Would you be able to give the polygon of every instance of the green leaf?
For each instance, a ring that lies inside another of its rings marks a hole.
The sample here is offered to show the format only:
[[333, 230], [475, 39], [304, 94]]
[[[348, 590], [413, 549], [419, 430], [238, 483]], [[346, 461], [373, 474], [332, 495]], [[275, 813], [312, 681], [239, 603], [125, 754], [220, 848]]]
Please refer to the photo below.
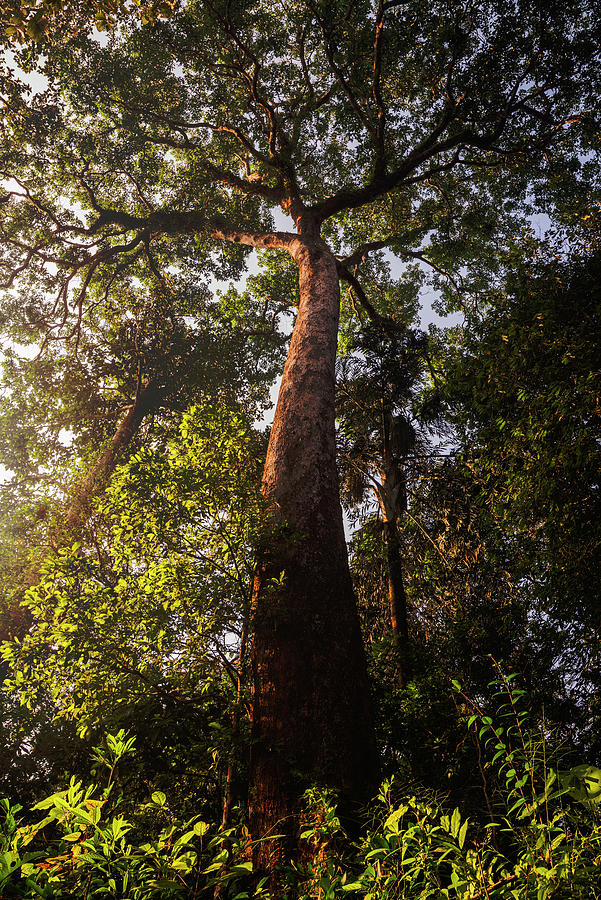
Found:
[[251, 861], [246, 861], [248, 862], [236, 863], [231, 869], [232, 873], [239, 874], [249, 874], [253, 872], [253, 865]]
[[458, 808], [455, 808], [453, 812], [451, 817], [450, 828], [450, 832], [453, 838], [457, 838], [461, 824], [461, 818], [460, 813]]

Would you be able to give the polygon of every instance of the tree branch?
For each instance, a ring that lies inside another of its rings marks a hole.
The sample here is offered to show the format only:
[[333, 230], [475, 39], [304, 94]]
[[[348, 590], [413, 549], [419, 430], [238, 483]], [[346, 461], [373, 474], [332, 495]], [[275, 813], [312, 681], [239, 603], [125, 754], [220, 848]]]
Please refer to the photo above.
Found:
[[377, 142], [377, 130], [361, 108], [358, 101], [353, 92], [341, 69], [336, 62], [331, 36], [327, 26], [325, 18], [320, 15], [316, 6], [313, 2], [309, 2], [308, 5], [316, 19], [322, 31], [326, 56], [330, 67], [341, 87], [358, 119], [368, 132]]
[[379, 0], [376, 18], [376, 32], [374, 46], [372, 95], [376, 106], [378, 119], [376, 134], [376, 159], [373, 173], [378, 176], [384, 173], [386, 168], [385, 145], [386, 112], [381, 92], [382, 58], [382, 49], [384, 30], [384, 7], [383, 0]]

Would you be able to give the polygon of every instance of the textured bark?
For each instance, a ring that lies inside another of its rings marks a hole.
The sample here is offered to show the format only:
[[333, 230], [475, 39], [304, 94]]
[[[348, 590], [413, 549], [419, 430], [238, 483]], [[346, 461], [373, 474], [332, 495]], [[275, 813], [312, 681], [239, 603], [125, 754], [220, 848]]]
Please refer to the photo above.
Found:
[[253, 601], [252, 730], [250, 812], [252, 837], [285, 833], [286, 841], [259, 844], [259, 864], [268, 869], [294, 844], [299, 799], [306, 785], [317, 782], [339, 790], [344, 804], [365, 801], [378, 783], [378, 766], [371, 718], [364, 652], [349, 571], [337, 477], [334, 415], [335, 365], [340, 297], [336, 261], [321, 239], [298, 239], [290, 250], [299, 267], [300, 304], [278, 400], [264, 472], [263, 491], [269, 506], [269, 526], [263, 555], [256, 573]]
[[94, 498], [106, 485], [122, 454], [138, 431], [145, 417], [157, 409], [161, 401], [162, 393], [158, 386], [151, 382], [142, 388], [113, 436], [109, 445], [95, 462], [86, 479], [79, 487], [75, 497], [64, 518], [60, 532], [69, 532], [82, 528], [90, 512], [90, 506]]

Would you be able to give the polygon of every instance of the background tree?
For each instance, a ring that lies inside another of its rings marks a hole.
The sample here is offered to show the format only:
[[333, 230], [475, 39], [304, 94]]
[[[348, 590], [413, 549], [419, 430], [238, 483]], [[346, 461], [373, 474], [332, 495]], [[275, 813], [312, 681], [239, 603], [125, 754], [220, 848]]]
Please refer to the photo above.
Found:
[[454, 796], [486, 813], [487, 770], [474, 780], [481, 764], [461, 727], [462, 708], [449, 703], [449, 679], [452, 674], [478, 696], [483, 707], [495, 705], [488, 685], [494, 675], [489, 653], [506, 669], [523, 673], [531, 697], [532, 713], [548, 728], [556, 727], [564, 740], [564, 753], [582, 757], [596, 754], [598, 589], [594, 559], [597, 554], [598, 413], [596, 404], [598, 328], [597, 256], [577, 245], [566, 245], [564, 233], [560, 253], [557, 243], [523, 242], [503, 289], [485, 296], [462, 328], [450, 330], [435, 354], [439, 399], [454, 430], [443, 456], [431, 459], [426, 478], [415, 480], [402, 533], [415, 642], [412, 690], [394, 694], [387, 685], [391, 675], [381, 648], [382, 624], [374, 598], [385, 594], [386, 568], [369, 521], [354, 538], [353, 567], [371, 647], [370, 662], [381, 713], [379, 721], [387, 766], [435, 787], [443, 781]]
[[[208, 288], [180, 284], [169, 292], [146, 291], [141, 284], [98, 317], [88, 319], [86, 330], [79, 334], [76, 357], [58, 341], [50, 341], [42, 354], [35, 352], [48, 336], [44, 321], [32, 325], [28, 309], [12, 318], [10, 332], [11, 343], [4, 348], [5, 385], [0, 424], [0, 436], [4, 465], [10, 470], [1, 488], [5, 507], [6, 553], [12, 556], [22, 540], [19, 564], [8, 564], [5, 589], [7, 634], [16, 634], [9, 621], [19, 622], [18, 599], [24, 588], [35, 582], [41, 560], [50, 548], [80, 540], [91, 515], [93, 501], [104, 489], [112, 472], [128, 450], [140, 447], [142, 425], [154, 440], [171, 427], [192, 400], [218, 401], [230, 408], [243, 404], [249, 416], [261, 416], [268, 399], [269, 385], [281, 367], [282, 337], [275, 324], [282, 310], [260, 287], [262, 275], [258, 274], [250, 282], [242, 300], [234, 290], [214, 300]], [[33, 349], [33, 359], [20, 355]]]
[[[254, 432], [242, 415], [209, 405], [189, 409], [167, 444], [140, 450], [117, 472], [103, 506], [107, 524], [97, 529], [94, 552], [82, 553], [77, 544], [46, 560], [44, 578], [26, 597], [34, 623], [22, 640], [4, 646], [3, 657], [11, 662], [12, 673], [6, 684], [36, 716], [41, 703], [50, 701], [58, 719], [74, 723], [82, 736], [96, 740], [101, 734], [125, 728], [137, 735], [138, 773], [129, 794], [147, 790], [148, 784], [169, 789], [178, 805], [209, 803], [212, 819], [218, 815], [231, 735], [229, 719], [239, 690], [235, 659], [246, 641], [257, 529], [259, 525], [259, 480], [265, 449], [264, 435]], [[7, 759], [7, 775], [12, 778], [21, 761]]]
[[524, 608], [523, 657], [514, 664], [525, 670], [527, 657], [541, 656], [532, 681], [540, 686], [547, 716], [563, 721], [570, 736], [596, 754], [596, 685], [599, 609], [598, 557], [599, 475], [599, 412], [598, 408], [599, 336], [599, 255], [574, 248], [568, 260], [552, 259], [552, 244], [533, 244], [517, 265], [503, 292], [492, 298], [490, 307], [466, 332], [459, 353], [449, 367], [449, 392], [457, 406], [460, 445], [457, 461], [471, 495], [474, 522], [486, 522], [486, 554], [506, 567], [513, 593]]
[[[144, 683], [136, 679], [137, 653], [118, 657], [131, 670], [116, 698], [114, 689], [120, 668], [86, 682], [85, 694], [97, 715], [83, 743], [76, 730], [87, 721], [81, 709], [70, 717], [52, 696], [56, 682], [76, 691], [78, 663], [51, 665], [44, 640], [33, 641], [39, 629], [55, 627], [53, 607], [56, 598], [43, 575], [44, 568], [59, 572], [68, 563], [80, 575], [70, 577], [73, 591], [82, 583], [91, 558], [97, 560], [106, 583], [116, 583], [106, 515], [98, 507], [110, 472], [146, 447], [149, 459], [161, 456], [183, 427], [181, 419], [191, 399], [222, 412], [224, 441], [228, 432], [227, 412], [252, 420], [262, 416], [273, 377], [281, 367], [282, 336], [275, 326], [284, 306], [264, 295], [261, 272], [249, 279], [243, 298], [233, 288], [215, 299], [208, 291], [171, 294], [169, 306], [157, 306], [158, 321], [149, 321], [149, 307], [142, 285], [128, 297], [132, 305], [115, 308], [113, 319], [94, 320], [81, 338], [75, 361], [57, 342], [51, 342], [42, 358], [19, 358], [25, 340], [43, 340], [45, 332], [14, 320], [12, 334], [22, 341], [6, 351], [6, 385], [3, 408], [3, 458], [12, 469], [2, 487], [5, 510], [2, 535], [4, 603], [0, 626], [3, 638], [25, 636], [39, 648], [41, 678], [32, 711], [20, 705], [18, 689], [4, 694], [2, 708], [4, 792], [23, 801], [61, 783], [64, 771], [86, 771], [89, 742], [112, 721], [116, 728], [146, 721], [149, 729], [138, 741], [147, 783], [151, 783], [166, 757], [162, 752], [153, 763], [151, 740], [173, 728], [175, 741], [188, 746], [187, 763], [171, 741], [172, 761], [163, 773], [163, 780], [176, 776], [177, 764], [193, 766], [188, 776], [172, 787], [183, 799], [184, 783], [189, 791], [195, 765], [199, 789], [190, 790], [190, 802], [204, 790], [197, 730], [201, 719], [188, 703], [183, 706], [190, 715], [190, 730], [181, 727], [181, 703], [152, 700], [142, 712]], [[140, 378], [154, 378], [163, 388], [158, 401], [139, 430], [128, 435], [129, 446], [111, 441], [110, 428], [132, 416], [126, 405]], [[111, 653], [93, 618], [93, 591], [79, 597], [79, 627], [97, 639], [98, 658]], [[42, 579], [49, 590], [46, 604], [38, 607], [20, 601]], [[213, 805], [220, 803], [221, 768], [208, 775]], [[148, 515], [141, 508], [154, 495], [144, 478], [138, 527], [142, 531]], [[227, 732], [229, 703], [226, 690], [223, 715], [214, 707], [205, 716], [223, 720]], [[126, 616], [126, 597], [114, 596], [114, 614]], [[153, 607], [162, 621], [164, 597], [156, 596]], [[97, 472], [101, 463], [101, 478], [82, 483], [86, 471]], [[80, 522], [65, 522], [75, 508], [80, 510]], [[189, 640], [181, 629], [171, 648]], [[220, 671], [225, 663], [215, 658], [207, 664]], [[145, 615], [149, 616], [150, 597], [144, 596]], [[182, 528], [190, 527], [189, 518], [182, 514]], [[71, 552], [73, 540], [83, 547]], [[120, 509], [119, 498], [111, 506]]]
[[409, 621], [403, 573], [403, 562], [398, 525], [407, 510], [408, 483], [418, 466], [418, 424], [412, 409], [424, 365], [425, 335], [389, 318], [380, 317], [356, 334], [347, 354], [340, 361], [337, 383], [337, 403], [339, 455], [342, 469], [342, 496], [352, 505], [373, 500], [378, 504], [387, 561], [388, 610], [397, 659], [397, 677], [402, 688], [410, 672], [409, 649]]

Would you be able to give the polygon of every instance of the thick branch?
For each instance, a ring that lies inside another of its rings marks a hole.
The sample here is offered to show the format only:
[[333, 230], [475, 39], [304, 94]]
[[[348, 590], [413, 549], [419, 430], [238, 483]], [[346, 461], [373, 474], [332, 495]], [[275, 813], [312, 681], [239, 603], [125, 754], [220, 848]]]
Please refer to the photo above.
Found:
[[386, 168], [385, 151], [385, 145], [386, 109], [383, 101], [381, 89], [382, 65], [382, 48], [384, 32], [384, 6], [382, 0], [379, 0], [376, 22], [376, 34], [374, 44], [373, 76], [372, 93], [377, 110], [376, 159], [374, 172], [377, 176], [383, 174]]
[[339, 264], [338, 269], [339, 277], [350, 285], [361, 305], [365, 309], [373, 323], [379, 327], [384, 327], [386, 321], [370, 302], [361, 285], [355, 276], [343, 265]]
[[[218, 240], [228, 241], [258, 248], [288, 249], [293, 242], [298, 240], [298, 235], [286, 232], [249, 232], [228, 227], [223, 219], [217, 215], [210, 216], [202, 209], [181, 212], [173, 210], [159, 210], [146, 217], [138, 217], [123, 212], [105, 209], [90, 228], [89, 233], [96, 233], [105, 226], [111, 224], [118, 224], [127, 230], [138, 231], [141, 236], [147, 233], [177, 234], [194, 233], [204, 234], [208, 237]], [[111, 252], [118, 248], [109, 248]]]
[[[432, 135], [410, 153], [403, 163], [392, 172], [375, 176], [368, 184], [362, 187], [347, 187], [313, 207], [312, 212], [320, 222], [347, 209], [354, 209], [369, 203], [404, 183], [409, 176], [425, 162], [438, 154], [446, 152], [462, 144], [480, 146], [483, 140], [469, 130], [464, 130], [444, 141], [431, 143]], [[433, 173], [429, 170], [428, 177]]]

